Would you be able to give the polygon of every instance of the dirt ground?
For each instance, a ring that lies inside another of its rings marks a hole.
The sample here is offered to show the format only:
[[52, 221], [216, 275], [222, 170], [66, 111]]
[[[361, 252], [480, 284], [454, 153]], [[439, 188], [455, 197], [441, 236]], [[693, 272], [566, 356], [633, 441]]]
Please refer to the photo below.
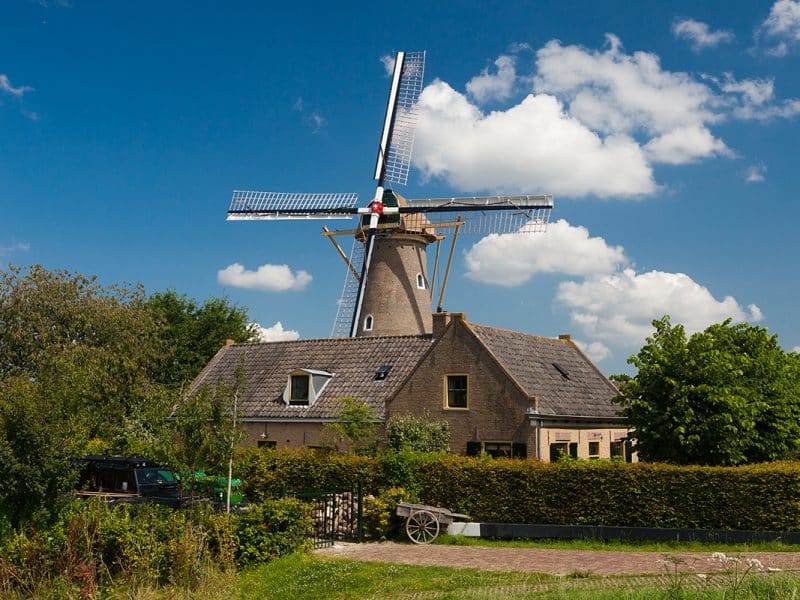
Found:
[[[675, 568], [679, 571], [689, 573], [716, 573], [731, 567], [713, 559], [711, 552], [672, 552], [663, 554], [658, 552], [636, 552], [511, 548], [473, 547], [442, 545], [418, 545], [390, 542], [357, 544], [341, 543], [316, 551], [319, 556], [348, 558], [354, 560], [455, 567], [469, 567], [487, 570], [532, 572], [559, 575], [568, 575], [578, 573], [604, 576], [662, 574]], [[758, 559], [765, 570], [800, 571], [800, 553], [788, 552], [753, 552], [749, 553], [727, 553], [744, 561], [749, 558]], [[663, 564], [666, 559], [670, 565]]]

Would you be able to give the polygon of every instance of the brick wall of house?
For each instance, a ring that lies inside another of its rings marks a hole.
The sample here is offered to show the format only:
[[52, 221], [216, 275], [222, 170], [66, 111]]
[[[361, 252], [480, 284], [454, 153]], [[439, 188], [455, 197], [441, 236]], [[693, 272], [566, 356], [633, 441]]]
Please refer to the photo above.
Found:
[[[386, 407], [386, 417], [407, 414], [421, 415], [426, 410], [433, 420], [449, 422], [451, 434], [450, 448], [453, 453], [466, 454], [467, 442], [507, 442], [527, 445], [529, 457], [534, 455], [535, 439], [525, 411], [531, 406], [530, 401], [504, 373], [484, 348], [471, 334], [457, 315], [450, 315], [453, 322], [427, 356]], [[466, 374], [468, 378], [468, 406], [466, 410], [445, 408], [447, 374]]]

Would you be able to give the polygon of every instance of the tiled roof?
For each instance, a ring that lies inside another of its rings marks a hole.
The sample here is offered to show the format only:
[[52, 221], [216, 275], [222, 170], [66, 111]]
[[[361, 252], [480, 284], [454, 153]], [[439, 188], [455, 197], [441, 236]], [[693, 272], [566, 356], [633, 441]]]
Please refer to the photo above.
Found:
[[[333, 418], [339, 410], [337, 399], [347, 395], [363, 399], [374, 411], [377, 417], [383, 417], [385, 403], [396, 391], [432, 344], [431, 336], [394, 336], [389, 337], [341, 338], [246, 344], [235, 344], [222, 348], [191, 384], [190, 393], [204, 384], [213, 386], [221, 379], [229, 384], [241, 358], [247, 388], [239, 406], [243, 418]], [[329, 372], [334, 374], [312, 407], [286, 406], [282, 399], [288, 375], [297, 368]], [[389, 373], [384, 380], [375, 380], [375, 373], [382, 365], [392, 365]]]
[[538, 397], [540, 413], [547, 415], [606, 417], [619, 417], [620, 407], [612, 403], [611, 399], [619, 394], [616, 388], [571, 341], [543, 337], [469, 323], [467, 325], [487, 348], [527, 395]]

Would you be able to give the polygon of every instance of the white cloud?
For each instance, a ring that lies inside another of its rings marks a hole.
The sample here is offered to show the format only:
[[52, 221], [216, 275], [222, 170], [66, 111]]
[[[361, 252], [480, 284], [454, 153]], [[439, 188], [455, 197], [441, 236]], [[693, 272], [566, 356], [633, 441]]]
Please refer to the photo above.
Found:
[[396, 60], [396, 56], [388, 54], [380, 57], [380, 62], [383, 64], [385, 71], [387, 77], [391, 77], [393, 73]]
[[689, 333], [699, 331], [714, 323], [720, 322], [730, 317], [736, 322], [748, 321], [759, 322], [763, 317], [759, 307], [751, 304], [745, 310], [731, 295], [717, 301], [708, 289], [697, 283], [686, 274], [655, 271], [638, 274], [631, 268], [617, 273], [592, 277], [582, 282], [562, 282], [558, 287], [557, 300], [570, 309], [571, 322], [586, 335], [599, 341], [626, 346], [640, 345], [652, 331], [651, 321], [668, 313], [674, 322], [683, 324]]
[[494, 64], [498, 68], [495, 74], [489, 74], [488, 69], [484, 69], [481, 74], [472, 78], [466, 85], [467, 92], [480, 104], [490, 101], [507, 100], [511, 95], [516, 78], [516, 73], [513, 56], [504, 55], [497, 58]]
[[5, 246], [0, 246], [0, 257], [7, 256], [16, 252], [27, 252], [30, 248], [30, 244], [25, 242], [18, 242]]
[[[641, 197], [661, 190], [653, 175], [654, 164], [680, 165], [718, 157], [736, 157], [736, 153], [715, 133], [713, 126], [727, 119], [765, 120], [800, 115], [800, 99], [777, 100], [772, 79], [735, 79], [732, 74], [694, 76], [664, 69], [657, 55], [646, 52], [625, 53], [618, 37], [607, 33], [607, 46], [598, 51], [553, 40], [537, 50], [533, 73], [518, 73], [521, 63], [509, 54], [495, 60], [496, 72], [486, 70], [469, 81], [463, 94], [437, 79], [422, 91], [414, 161], [424, 177], [441, 178], [459, 191], [501, 193], [552, 193], [560, 196]], [[481, 101], [508, 99], [528, 84], [535, 92], [502, 109], [485, 111], [480, 108]]]
[[710, 88], [685, 73], [662, 70], [658, 55], [644, 52], [635, 52], [629, 55], [622, 52], [620, 39], [607, 33], [608, 47], [605, 51], [590, 51], [578, 46], [563, 46], [557, 41], [549, 42], [537, 52], [535, 87], [537, 92], [563, 95], [569, 102], [569, 112], [597, 131], [632, 132], [640, 131], [648, 134], [664, 134], [677, 128], [719, 121], [715, 110], [716, 96]]
[[594, 362], [598, 362], [610, 357], [613, 355], [610, 349], [604, 344], [600, 342], [595, 342], [587, 343], [574, 339], [575, 344], [579, 347], [581, 351], [585, 354]]
[[706, 23], [690, 19], [681, 19], [674, 22], [672, 26], [672, 30], [673, 34], [676, 38], [689, 40], [693, 50], [697, 52], [705, 48], [712, 48], [726, 42], [730, 42], [735, 38], [732, 32], [724, 30], [711, 31], [709, 27]]
[[763, 163], [758, 163], [748, 167], [745, 172], [745, 179], [746, 183], [759, 183], [765, 181], [765, 177], [767, 170], [767, 166]]
[[462, 94], [454, 90], [445, 82], [436, 80], [422, 91], [419, 103], [420, 117], [416, 138], [414, 162], [426, 176], [442, 177], [458, 190], [505, 192], [544, 192], [568, 196], [595, 194], [599, 196], [632, 196], [651, 193], [657, 189], [650, 166], [637, 143], [626, 135], [612, 135], [602, 138], [575, 119], [566, 114], [561, 103], [551, 95], [530, 95], [508, 110], [484, 114]]
[[312, 275], [303, 270], [292, 272], [288, 265], [275, 265], [267, 264], [259, 266], [255, 271], [248, 270], [238, 263], [234, 263], [218, 272], [218, 282], [223, 285], [228, 285], [241, 288], [280, 292], [287, 291], [303, 291], [312, 280]]
[[27, 86], [22, 86], [14, 87], [6, 74], [0, 74], [0, 90], [6, 93], [14, 96], [20, 98], [26, 93], [33, 90], [34, 88]]
[[649, 159], [654, 163], [683, 164], [714, 156], [734, 156], [733, 152], [727, 147], [723, 141], [714, 137], [709, 130], [701, 126], [688, 126], [677, 128], [651, 140], [645, 145], [644, 149]]
[[285, 330], [280, 320], [270, 327], [266, 328], [257, 323], [250, 324], [255, 328], [258, 342], [295, 341], [300, 338], [299, 332], [295, 330]]
[[768, 16], [757, 33], [777, 42], [772, 48], [768, 48], [767, 52], [775, 56], [784, 56], [788, 53], [789, 45], [800, 41], [800, 1], [794, 0], [778, 0], [773, 5]]
[[795, 346], [792, 350], [792, 352], [800, 353], [800, 346]]
[[573, 226], [563, 219], [549, 225], [545, 232], [531, 235], [507, 234], [493, 234], [484, 238], [470, 248], [466, 254], [467, 276], [474, 280], [482, 283], [505, 286], [521, 285], [538, 273], [560, 273], [575, 276], [586, 276], [613, 272], [620, 266], [629, 263], [621, 246], [609, 246], [602, 237], [590, 237], [586, 227]]

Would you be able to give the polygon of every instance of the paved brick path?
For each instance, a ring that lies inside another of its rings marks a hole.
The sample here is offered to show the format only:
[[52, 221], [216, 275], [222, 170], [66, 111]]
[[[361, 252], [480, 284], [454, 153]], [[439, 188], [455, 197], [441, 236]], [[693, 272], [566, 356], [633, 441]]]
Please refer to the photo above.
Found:
[[[712, 573], [724, 570], [725, 566], [719, 562], [710, 560], [712, 553], [680, 552], [631, 552], [518, 548], [472, 547], [441, 545], [420, 546], [390, 542], [357, 544], [337, 544], [333, 547], [316, 551], [318, 555], [346, 558], [355, 560], [455, 567], [470, 567], [487, 570], [533, 572], [560, 575], [580, 574], [605, 575], [640, 575], [649, 574], [664, 575], [666, 566], [662, 562], [666, 556], [681, 561], [676, 565], [679, 571], [689, 573]], [[800, 571], [800, 553], [786, 552], [755, 552], [751, 553], [727, 553], [742, 559], [753, 558], [760, 560], [764, 567], [793, 571]]]

